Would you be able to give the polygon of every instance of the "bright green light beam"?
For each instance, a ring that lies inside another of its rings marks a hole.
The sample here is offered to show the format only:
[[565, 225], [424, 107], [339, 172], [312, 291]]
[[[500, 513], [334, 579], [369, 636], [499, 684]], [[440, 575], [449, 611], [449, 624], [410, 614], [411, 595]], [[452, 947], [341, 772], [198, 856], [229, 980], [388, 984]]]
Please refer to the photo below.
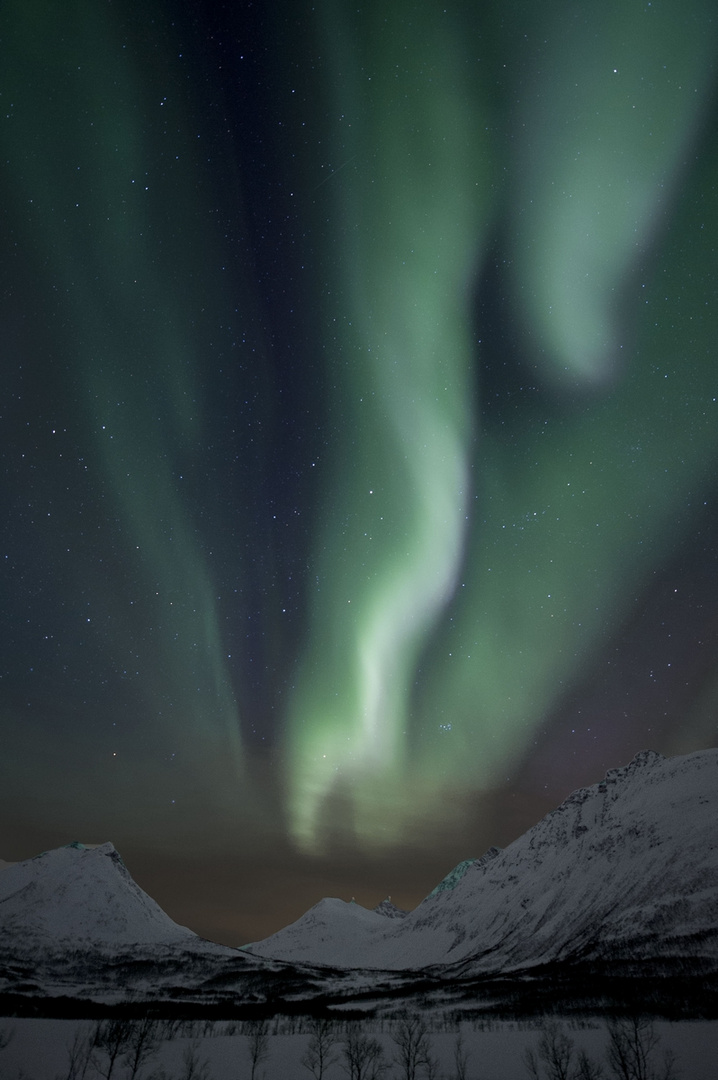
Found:
[[[479, 264], [494, 211], [493, 184], [507, 171], [516, 310], [523, 314], [527, 354], [556, 381], [601, 383], [613, 372], [618, 348], [618, 299], [636, 255], [652, 239], [665, 198], [673, 193], [682, 151], [698, 123], [705, 94], [709, 50], [698, 21], [674, 49], [677, 28], [662, 10], [654, 24], [615, 4], [588, 20], [565, 25], [570, 9], [559, 3], [541, 11], [551, 64], [542, 52], [531, 93], [515, 92], [520, 104], [505, 119], [518, 147], [502, 171], [483, 133], [492, 117], [481, 91], [466, 79], [465, 53], [438, 13], [418, 19], [399, 6], [388, 19], [370, 7], [357, 27], [331, 26], [340, 85], [352, 89], [336, 109], [346, 123], [341, 156], [361, 163], [335, 177], [331, 207], [341, 248], [337, 312], [331, 312], [331, 375], [339, 384], [336, 412], [346, 428], [316, 558], [318, 593], [289, 730], [293, 793], [289, 804], [296, 839], [310, 849], [332, 836], [331, 814], [342, 807], [362, 843], [393, 843], [419, 817], [429, 820], [455, 784], [473, 791], [491, 786], [535, 738], [536, 727], [626, 609], [628, 582], [641, 584], [676, 536], [668, 526], [679, 484], [716, 449], [709, 424], [700, 452], [682, 453], [680, 468], [656, 491], [665, 451], [656, 431], [670, 432], [674, 450], [685, 433], [679, 418], [670, 417], [649, 364], [608, 401], [587, 401], [584, 411], [543, 432], [514, 430], [512, 446], [482, 433], [475, 466], [481, 503], [473, 536], [465, 537], [471, 424], [470, 315], [463, 296], [472, 259]], [[624, 469], [631, 422], [643, 406], [653, 413], [650, 451], [630, 475]], [[640, 301], [626, 302], [626, 316], [659, 363], [667, 360], [665, 346], [642, 320]], [[639, 84], [644, 71], [660, 82], [644, 95]], [[433, 644], [420, 675], [417, 661], [429, 639]], [[642, 545], [657, 530], [662, 538], [651, 553]], [[655, 66], [663, 53], [671, 69], [665, 78]]]
[[363, 55], [352, 51], [357, 38], [353, 26], [331, 26], [347, 97], [337, 109], [349, 122], [341, 153], [362, 163], [323, 188], [332, 192], [337, 244], [342, 242], [340, 310], [352, 312], [348, 325], [326, 313], [336, 338], [331, 347], [330, 378], [341, 378], [337, 409], [346, 428], [316, 557], [320, 587], [289, 730], [293, 790], [290, 809], [296, 839], [309, 849], [321, 841], [323, 811], [333, 791], [349, 792], [354, 828], [361, 841], [396, 838], [402, 814], [387, 815], [381, 792], [391, 790], [394, 810], [407, 758], [407, 707], [418, 657], [436, 621], [453, 594], [462, 557], [468, 494], [468, 447], [472, 433], [472, 377], [465, 302], [481, 232], [476, 189], [484, 186], [491, 150], [475, 131], [472, 90], [465, 69], [457, 71], [458, 30], [441, 10], [411, 19], [401, 3], [370, 25]]

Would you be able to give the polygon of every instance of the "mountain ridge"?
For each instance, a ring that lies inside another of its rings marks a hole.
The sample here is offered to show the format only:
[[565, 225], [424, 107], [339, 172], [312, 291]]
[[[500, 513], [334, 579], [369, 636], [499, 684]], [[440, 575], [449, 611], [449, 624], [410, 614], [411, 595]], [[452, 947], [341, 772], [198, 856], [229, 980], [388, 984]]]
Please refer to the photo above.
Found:
[[[429, 985], [440, 995], [492, 995], [497, 982], [523, 987], [528, 979], [572, 978], [570, 995], [584, 994], [584, 982], [598, 980], [610, 997], [616, 971], [653, 993], [657, 975], [679, 979], [693, 1010], [715, 992], [718, 958], [718, 749], [669, 759], [644, 751], [625, 767], [610, 770], [600, 783], [578, 790], [505, 849], [491, 848], [479, 858], [464, 860], [411, 912], [401, 912], [387, 899], [372, 910], [334, 898], [323, 898], [297, 921], [268, 938], [239, 950], [209, 942], [171, 920], [134, 881], [111, 842], [88, 848], [76, 842], [0, 869], [0, 993], [34, 1001], [56, 997], [106, 1002], [162, 1000], [233, 1009], [259, 1002], [335, 1001], [392, 999]], [[663, 995], [671, 1006], [670, 985]]]
[[[602, 959], [618, 948], [631, 955], [675, 952], [700, 937], [703, 951], [718, 959], [718, 794], [718, 749], [669, 759], [652, 751], [641, 751], [624, 767], [609, 770], [601, 782], [578, 790], [504, 850], [491, 849], [479, 859], [465, 861], [443, 881], [457, 875], [452, 887], [437, 888], [403, 919], [383, 926], [331, 907], [316, 908], [311, 924], [304, 917], [263, 941], [244, 947], [254, 956], [333, 966], [398, 970], [437, 969], [451, 963], [472, 974], [512, 971], [579, 958]], [[342, 919], [342, 934], [337, 935], [333, 919]]]

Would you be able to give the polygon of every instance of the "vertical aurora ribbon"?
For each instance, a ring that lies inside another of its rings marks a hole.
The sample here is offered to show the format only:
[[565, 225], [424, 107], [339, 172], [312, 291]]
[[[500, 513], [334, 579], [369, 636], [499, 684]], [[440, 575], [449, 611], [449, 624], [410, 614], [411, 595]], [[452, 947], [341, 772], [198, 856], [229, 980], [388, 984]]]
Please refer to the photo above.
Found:
[[[394, 843], [405, 828], [446, 812], [447, 790], [487, 788], [532, 743], [537, 727], [627, 607], [629, 587], [639, 588], [678, 535], [671, 520], [676, 490], [715, 453], [716, 436], [710, 416], [694, 428], [690, 453], [683, 448], [684, 427], [666, 399], [662, 369], [677, 346], [645, 316], [658, 284], [640, 261], [674, 205], [686, 148], [697, 136], [709, 86], [713, 38], [704, 4], [671, 12], [614, 4], [595, 12], [585, 5], [554, 4], [535, 12], [514, 4], [497, 19], [457, 21], [445, 9], [371, 5], [347, 21], [325, 14], [326, 47], [333, 55], [338, 162], [350, 163], [323, 187], [331, 222], [335, 275], [325, 303], [327, 378], [336, 389], [334, 455], [340, 464], [329, 485], [312, 568], [317, 587], [310, 633], [288, 726], [294, 836], [310, 849], [347, 827], [365, 844]], [[481, 364], [481, 328], [470, 307], [472, 273], [480, 273], [498, 209], [504, 214], [510, 302], [532, 380], [558, 395], [540, 422], [531, 406], [506, 414], [499, 427], [476, 431], [476, 364]], [[680, 269], [668, 253], [658, 273], [675, 290]], [[639, 434], [632, 425], [641, 413], [650, 418]]]

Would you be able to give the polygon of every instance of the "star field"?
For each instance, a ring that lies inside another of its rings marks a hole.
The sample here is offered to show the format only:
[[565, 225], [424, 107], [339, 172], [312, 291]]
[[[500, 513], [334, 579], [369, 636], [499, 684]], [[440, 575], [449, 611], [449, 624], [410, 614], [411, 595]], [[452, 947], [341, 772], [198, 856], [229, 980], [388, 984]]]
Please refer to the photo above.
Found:
[[178, 920], [231, 945], [269, 934], [327, 893], [414, 905], [457, 861], [511, 840], [570, 792], [647, 747], [671, 755], [716, 744], [718, 366], [716, 362], [715, 15], [702, 0], [680, 6], [492, 5], [483, 13], [414, 4], [222, 6], [156, 0], [142, 7], [79, 1], [68, 10], [10, 2], [1, 17], [5, 56], [0, 84], [2, 139], [2, 478], [0, 654], [0, 804], [5, 860], [70, 841], [114, 841], [142, 885]]

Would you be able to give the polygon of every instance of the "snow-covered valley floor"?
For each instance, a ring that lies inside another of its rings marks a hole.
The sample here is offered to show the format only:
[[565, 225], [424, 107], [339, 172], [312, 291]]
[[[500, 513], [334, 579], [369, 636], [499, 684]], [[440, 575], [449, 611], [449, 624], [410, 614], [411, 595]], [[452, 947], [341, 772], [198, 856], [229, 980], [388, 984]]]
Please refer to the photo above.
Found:
[[[252, 1076], [251, 1039], [238, 1025], [219, 1022], [206, 1026], [202, 1023], [186, 1024], [164, 1039], [135, 1073], [136, 1080], [247, 1080]], [[76, 1080], [83, 1076], [80, 1063], [72, 1070], [69, 1051], [94, 1030], [94, 1022], [9, 1018], [0, 1020], [0, 1042], [10, 1040], [0, 1052], [0, 1078], [7, 1080]], [[526, 1049], [538, 1050], [542, 1032], [538, 1023], [494, 1022], [484, 1024], [464, 1022], [460, 1027], [466, 1080], [518, 1080], [529, 1076], [525, 1060]], [[663, 1051], [672, 1051], [680, 1080], [715, 1080], [718, 1057], [718, 1021], [705, 1022], [653, 1023], [652, 1034], [661, 1037], [652, 1057], [656, 1078], [663, 1075]], [[255, 1080], [311, 1080], [312, 1072], [303, 1062], [312, 1036], [292, 1030], [292, 1021], [271, 1021], [265, 1056], [256, 1062]], [[575, 1056], [582, 1050], [604, 1069], [604, 1078], [613, 1075], [606, 1067], [607, 1029], [602, 1020], [562, 1022], [560, 1031], [573, 1041]], [[462, 1075], [455, 1062], [457, 1031], [430, 1030], [428, 1037], [434, 1068], [428, 1073], [422, 1066], [416, 1076], [430, 1076], [437, 1080], [454, 1080]], [[355, 1029], [381, 1045], [387, 1067], [384, 1080], [399, 1080], [406, 1075], [397, 1060], [398, 1048], [389, 1022], [367, 1022]], [[324, 1080], [338, 1080], [349, 1075], [343, 1053], [347, 1027], [337, 1025], [332, 1050], [337, 1059], [324, 1071]], [[107, 1076], [108, 1058], [106, 1051], [95, 1051], [95, 1061], [86, 1068], [84, 1080]], [[126, 1057], [119, 1054], [110, 1075], [115, 1080], [128, 1080], [133, 1074]]]

